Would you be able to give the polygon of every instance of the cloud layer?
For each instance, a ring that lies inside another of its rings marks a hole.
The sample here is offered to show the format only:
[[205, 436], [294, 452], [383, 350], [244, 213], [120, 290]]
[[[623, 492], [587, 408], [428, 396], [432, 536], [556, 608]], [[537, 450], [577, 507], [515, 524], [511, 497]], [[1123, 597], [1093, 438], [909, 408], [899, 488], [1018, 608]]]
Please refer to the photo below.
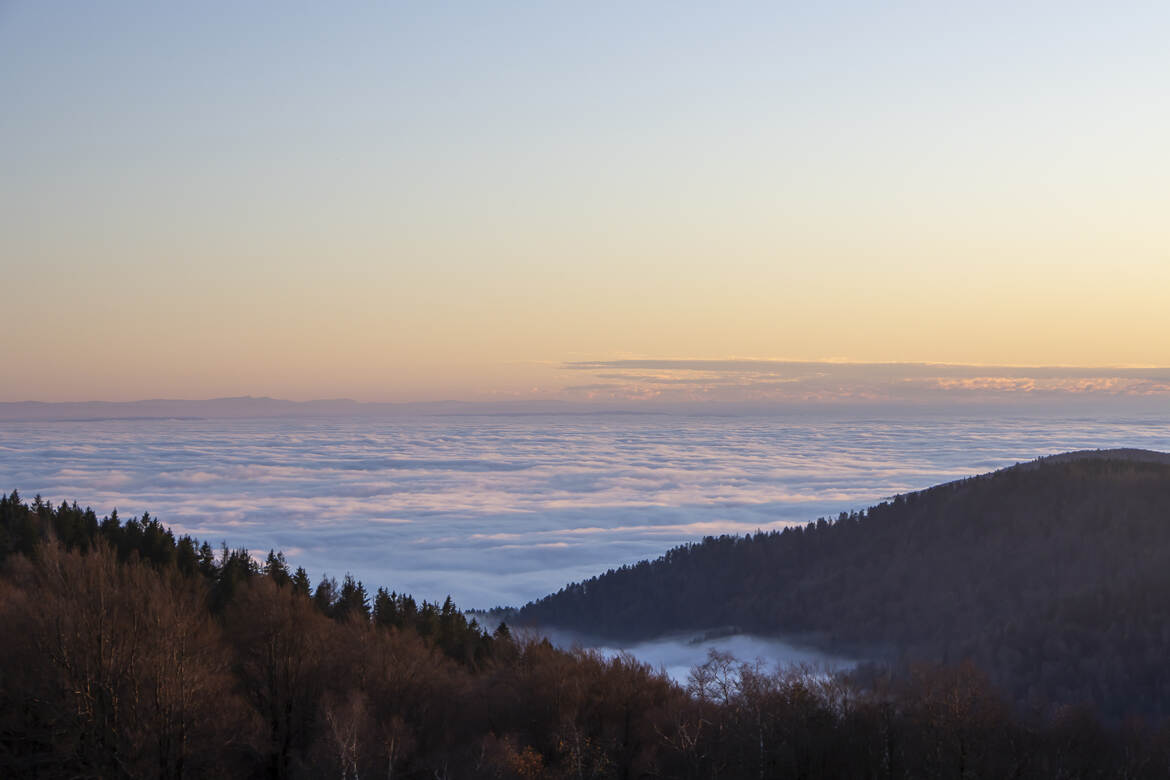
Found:
[[587, 375], [590, 381], [569, 383], [564, 390], [578, 399], [674, 402], [788, 403], [863, 402], [875, 403], [936, 402], [1063, 402], [1106, 399], [1136, 401], [1147, 399], [1170, 400], [1170, 367], [1036, 367], [914, 363], [859, 363], [820, 361], [632, 359], [565, 363], [562, 369]]
[[149, 511], [173, 526], [201, 537], [261, 551], [279, 547], [316, 577], [351, 572], [371, 584], [438, 598], [450, 593], [465, 607], [517, 604], [614, 566], [659, 554], [674, 545], [713, 534], [775, 528], [867, 505], [884, 497], [1058, 451], [1121, 445], [1170, 450], [1170, 426], [1160, 422], [965, 418], [918, 421], [652, 415], [573, 416], [117, 421], [0, 423], [0, 489], [91, 505], [102, 515], [116, 507], [123, 516]]

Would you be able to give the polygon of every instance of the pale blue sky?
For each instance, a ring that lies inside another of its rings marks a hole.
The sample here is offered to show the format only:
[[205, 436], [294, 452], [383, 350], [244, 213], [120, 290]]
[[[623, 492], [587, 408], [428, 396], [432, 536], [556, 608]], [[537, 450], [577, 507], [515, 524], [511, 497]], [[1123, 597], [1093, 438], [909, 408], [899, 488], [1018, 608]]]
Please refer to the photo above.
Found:
[[62, 382], [80, 372], [92, 378], [89, 398], [259, 393], [292, 397], [340, 395], [389, 400], [526, 392], [563, 361], [626, 357], [917, 360], [1009, 364], [1170, 364], [1170, 305], [1170, 156], [1164, 152], [1170, 132], [1170, 5], [1163, 3], [636, 3], [578, 4], [68, 3], [0, 2], [0, 269], [10, 290], [3, 348], [13, 361], [44, 367], [6, 386], [5, 399], [73, 397]]

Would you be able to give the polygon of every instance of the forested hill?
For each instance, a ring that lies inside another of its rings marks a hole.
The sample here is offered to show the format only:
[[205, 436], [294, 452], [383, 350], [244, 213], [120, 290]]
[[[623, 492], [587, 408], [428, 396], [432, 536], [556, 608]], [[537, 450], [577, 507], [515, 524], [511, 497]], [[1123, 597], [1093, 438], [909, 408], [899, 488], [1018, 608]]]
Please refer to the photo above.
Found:
[[[304, 570], [291, 571], [276, 551], [261, 565], [244, 549], [213, 550], [144, 516], [123, 521], [69, 504], [25, 503], [14, 493], [0, 498], [0, 778], [369, 778], [497, 778], [501, 780], [628, 780], [652, 777], [688, 780], [764, 777], [919, 779], [984, 777], [1162, 779], [1170, 762], [1170, 722], [1145, 717], [1107, 725], [1080, 708], [1046, 707], [1039, 718], [1012, 709], [974, 664], [917, 665], [906, 674], [834, 675], [745, 663], [717, 653], [694, 669], [685, 688], [627, 655], [558, 650], [546, 640], [513, 635], [503, 626], [488, 635], [449, 603], [431, 605], [379, 589], [371, 604], [363, 585], [349, 578], [339, 587], [328, 577], [312, 592]], [[1166, 701], [1156, 669], [1164, 656], [1160, 643], [1144, 639], [1126, 681], [1131, 690], [1145, 675], [1154, 701]], [[1129, 610], [1109, 635], [1137, 643], [1136, 617], [1155, 612], [1144, 603]], [[1115, 661], [1090, 667], [1085, 675], [1111, 685]], [[1126, 477], [1136, 486], [1159, 475], [1138, 471]], [[1047, 656], [1035, 674], [1048, 679]]]
[[525, 606], [519, 613], [523, 623], [568, 628], [625, 640], [732, 625], [749, 632], [812, 636], [826, 648], [888, 648], [901, 658], [953, 662], [970, 657], [1020, 703], [1091, 702], [1106, 713], [1170, 714], [1170, 667], [1165, 661], [1170, 643], [1170, 456], [1146, 451], [1112, 450], [1060, 455], [896, 497], [867, 510], [776, 532], [737, 537], [723, 536], [676, 548], [656, 560], [616, 569]]

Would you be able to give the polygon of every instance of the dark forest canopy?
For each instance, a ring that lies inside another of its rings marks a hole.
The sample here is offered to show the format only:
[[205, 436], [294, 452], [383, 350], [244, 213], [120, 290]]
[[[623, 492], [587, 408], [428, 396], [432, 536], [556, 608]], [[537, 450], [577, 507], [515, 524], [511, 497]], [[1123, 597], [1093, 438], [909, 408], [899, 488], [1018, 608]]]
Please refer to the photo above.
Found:
[[[1086, 706], [1051, 706], [1032, 713], [1013, 706], [970, 661], [912, 665], [901, 671], [832, 676], [800, 669], [775, 669], [714, 654], [682, 686], [628, 656], [607, 657], [585, 650], [566, 651], [502, 628], [489, 635], [448, 602], [437, 606], [379, 589], [371, 599], [361, 582], [324, 580], [313, 590], [304, 570], [290, 571], [281, 554], [272, 551], [262, 565], [243, 549], [219, 548], [176, 535], [149, 515], [124, 521], [67, 504], [25, 503], [15, 493], [0, 501], [0, 777], [491, 778], [925, 778], [1006, 777], [1160, 778], [1170, 764], [1170, 726], [1155, 716], [1105, 724]], [[1110, 466], [1140, 485], [1149, 476], [1131, 463]]]
[[1034, 707], [1089, 702], [1109, 716], [1170, 714], [1170, 515], [1170, 455], [1136, 450], [1068, 453], [896, 497], [869, 509], [776, 532], [711, 538], [670, 550], [663, 557], [610, 571], [523, 607], [518, 616], [525, 623], [578, 630], [628, 640], [729, 625], [760, 634], [805, 636], [825, 648], [892, 654], [894, 659], [952, 662], [970, 658], [1020, 705]]
[[244, 548], [231, 549], [223, 542], [218, 550], [188, 535], [177, 536], [149, 513], [122, 522], [116, 510], [99, 522], [92, 508], [81, 509], [76, 502], [55, 507], [38, 496], [26, 504], [16, 491], [0, 498], [0, 562], [15, 552], [36, 561], [50, 540], [66, 553], [108, 549], [120, 562], [135, 561], [162, 573], [172, 572], [195, 579], [206, 590], [207, 606], [216, 615], [227, 607], [241, 587], [259, 577], [310, 601], [320, 613], [337, 621], [356, 616], [384, 627], [410, 627], [423, 637], [433, 637], [444, 651], [456, 658], [470, 661], [486, 653], [492, 639], [474, 620], [468, 621], [448, 597], [443, 604], [417, 601], [410, 595], [380, 589], [371, 597], [363, 583], [346, 574], [340, 585], [334, 577], [323, 576], [314, 589], [303, 566], [291, 571], [282, 552], [270, 550], [262, 565]]

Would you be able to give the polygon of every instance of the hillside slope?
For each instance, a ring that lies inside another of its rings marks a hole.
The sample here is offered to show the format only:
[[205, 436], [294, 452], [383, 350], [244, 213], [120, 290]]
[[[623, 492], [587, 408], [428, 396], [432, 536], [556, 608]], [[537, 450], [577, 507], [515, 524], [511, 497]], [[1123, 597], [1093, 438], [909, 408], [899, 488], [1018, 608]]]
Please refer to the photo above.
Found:
[[1105, 714], [1170, 715], [1170, 711], [1170, 482], [1170, 455], [1136, 450], [1068, 453], [897, 497], [865, 511], [776, 533], [714, 538], [674, 549], [659, 559], [611, 571], [524, 606], [520, 620], [629, 640], [730, 625], [756, 633], [808, 635], [825, 648], [889, 648], [899, 660], [975, 661], [1021, 705], [1090, 703]]

